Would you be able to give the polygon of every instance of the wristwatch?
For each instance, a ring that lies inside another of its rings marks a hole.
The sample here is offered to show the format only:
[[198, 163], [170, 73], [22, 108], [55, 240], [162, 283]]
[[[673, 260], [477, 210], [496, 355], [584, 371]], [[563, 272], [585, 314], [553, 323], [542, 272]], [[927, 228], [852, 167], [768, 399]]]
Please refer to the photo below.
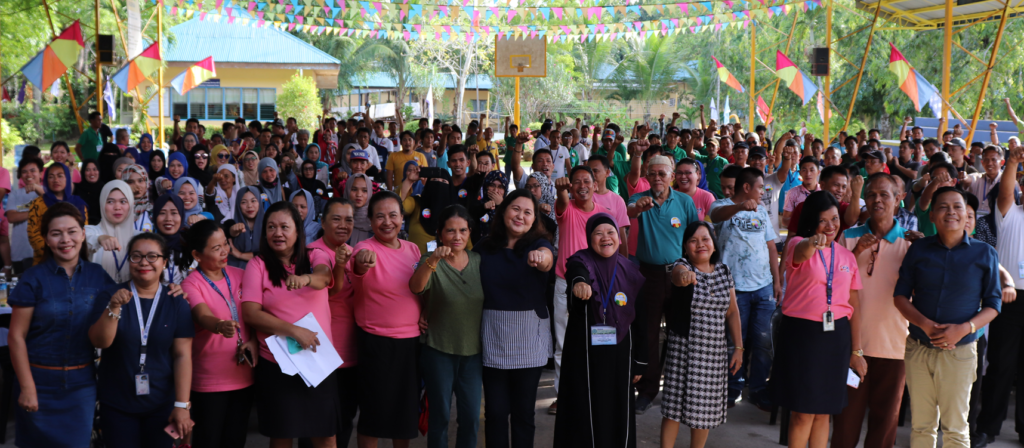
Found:
[[862, 357], [864, 356], [864, 351], [861, 349], [857, 349], [859, 350], [854, 350], [853, 349], [852, 354], [857, 356]]
[[181, 408], [186, 410], [190, 410], [191, 408], [191, 403], [190, 401], [186, 402], [181, 402], [175, 401], [174, 403], [174, 407], [177, 408]]

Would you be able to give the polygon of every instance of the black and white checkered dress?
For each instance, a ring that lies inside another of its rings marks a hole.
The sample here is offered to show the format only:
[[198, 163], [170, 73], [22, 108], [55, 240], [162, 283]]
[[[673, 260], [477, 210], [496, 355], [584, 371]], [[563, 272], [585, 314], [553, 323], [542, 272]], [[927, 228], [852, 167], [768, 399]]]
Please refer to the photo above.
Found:
[[697, 281], [694, 287], [690, 316], [690, 334], [681, 335], [669, 330], [664, 364], [664, 382], [662, 404], [662, 416], [696, 429], [712, 429], [726, 422], [729, 353], [726, 337], [726, 316], [730, 303], [730, 289], [734, 288], [734, 280], [728, 267], [722, 263], [716, 264], [713, 273], [702, 273], [683, 259], [678, 263], [697, 273]]

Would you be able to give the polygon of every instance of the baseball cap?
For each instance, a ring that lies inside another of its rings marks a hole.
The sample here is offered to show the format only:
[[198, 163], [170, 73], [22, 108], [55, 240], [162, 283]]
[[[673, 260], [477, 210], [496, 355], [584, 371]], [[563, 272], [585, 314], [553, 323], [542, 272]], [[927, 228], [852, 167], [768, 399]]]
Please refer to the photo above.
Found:
[[272, 126], [277, 126], [284, 127], [284, 122], [282, 119], [278, 118], [272, 122]]
[[866, 151], [860, 154], [861, 159], [868, 158], [872, 158], [880, 161], [884, 161], [884, 156], [881, 151], [875, 150], [869, 150], [871, 151]]
[[367, 151], [360, 149], [356, 149], [358, 150], [353, 150], [350, 156], [350, 160], [365, 160], [369, 161], [369, 155]]
[[755, 146], [749, 149], [748, 158], [752, 158], [756, 156], [764, 158], [767, 158], [767, 153], [765, 148], [761, 146]]
[[965, 141], [961, 138], [952, 138], [948, 144], [953, 146], [957, 146], [963, 149], [967, 149], [967, 146]]
[[610, 139], [614, 140], [616, 138], [616, 134], [614, 130], [609, 129], [605, 129], [602, 134], [602, 140], [605, 139]]

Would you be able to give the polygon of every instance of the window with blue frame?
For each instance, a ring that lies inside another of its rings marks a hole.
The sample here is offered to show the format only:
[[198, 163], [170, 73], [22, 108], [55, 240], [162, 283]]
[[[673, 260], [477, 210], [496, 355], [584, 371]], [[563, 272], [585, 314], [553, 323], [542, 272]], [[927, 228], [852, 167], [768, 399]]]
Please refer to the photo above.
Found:
[[232, 120], [238, 117], [242, 117], [247, 120], [269, 121], [273, 119], [276, 108], [276, 89], [271, 88], [196, 87], [184, 95], [180, 95], [173, 89], [169, 89], [171, 115], [176, 115], [185, 118], [196, 118], [202, 120]]

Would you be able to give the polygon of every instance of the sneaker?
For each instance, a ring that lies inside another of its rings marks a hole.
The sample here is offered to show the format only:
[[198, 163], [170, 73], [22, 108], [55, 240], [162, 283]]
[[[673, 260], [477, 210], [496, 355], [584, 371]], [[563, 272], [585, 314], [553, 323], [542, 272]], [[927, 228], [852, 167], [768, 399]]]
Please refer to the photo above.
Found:
[[985, 433], [976, 433], [971, 435], [970, 439], [971, 445], [970, 443], [971, 448], [982, 448], [986, 447], [990, 443], [989, 438]]
[[642, 415], [653, 406], [652, 400], [644, 396], [641, 396], [636, 399], [635, 409], [636, 415]]
[[556, 415], [557, 413], [557, 400], [552, 403], [548, 409], [548, 414], [551, 415]]

